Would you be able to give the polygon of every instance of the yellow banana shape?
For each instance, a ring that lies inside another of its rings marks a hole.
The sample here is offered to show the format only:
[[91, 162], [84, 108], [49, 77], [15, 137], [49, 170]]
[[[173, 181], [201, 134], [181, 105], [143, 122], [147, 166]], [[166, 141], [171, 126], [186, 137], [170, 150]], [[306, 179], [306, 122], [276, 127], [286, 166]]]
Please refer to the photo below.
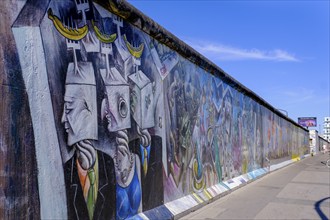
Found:
[[128, 49], [131, 54], [132, 55], [136, 58], [140, 58], [144, 49], [144, 44], [142, 43], [137, 47], [133, 47], [127, 40], [126, 35], [124, 35], [124, 40]]
[[96, 35], [99, 40], [104, 43], [111, 43], [115, 41], [117, 37], [117, 34], [116, 33], [109, 35], [101, 33], [101, 32], [97, 26], [95, 25], [93, 19], [92, 21], [92, 25]]
[[125, 19], [129, 17], [130, 13], [126, 11], [123, 11], [119, 10], [113, 2], [112, 0], [109, 0], [110, 4], [110, 8], [112, 12], [113, 12], [117, 15], [118, 15], [123, 18], [125, 18]]
[[48, 17], [53, 23], [58, 32], [65, 37], [71, 40], [75, 40], [76, 41], [80, 40], [86, 36], [88, 32], [88, 29], [87, 24], [80, 28], [69, 28], [65, 27], [57, 16], [53, 14], [51, 7], [48, 11]]

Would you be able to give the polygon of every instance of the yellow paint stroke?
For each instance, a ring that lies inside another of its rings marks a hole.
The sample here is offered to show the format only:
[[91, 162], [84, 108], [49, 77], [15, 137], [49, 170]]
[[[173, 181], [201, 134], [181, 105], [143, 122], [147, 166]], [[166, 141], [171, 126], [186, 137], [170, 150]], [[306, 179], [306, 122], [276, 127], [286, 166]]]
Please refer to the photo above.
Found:
[[296, 158], [291, 159], [296, 162], [296, 161], [300, 161], [300, 157], [296, 157]]
[[48, 17], [53, 23], [58, 32], [65, 37], [71, 40], [75, 40], [76, 41], [80, 40], [86, 36], [88, 32], [88, 28], [87, 25], [82, 26], [84, 27], [78, 28], [68, 28], [64, 26], [58, 17], [54, 15], [51, 8], [48, 11]]
[[300, 160], [300, 156], [295, 154], [292, 155], [292, 160], [295, 161], [299, 161]]
[[95, 32], [96, 36], [101, 42], [106, 43], [111, 43], [115, 41], [117, 37], [117, 34], [116, 33], [109, 35], [101, 33], [101, 32], [97, 26], [95, 24], [93, 20], [92, 21], [92, 25]]
[[191, 194], [196, 198], [199, 203], [203, 203], [204, 201], [195, 193]]
[[116, 6], [112, 0], [109, 0], [110, 4], [110, 8], [112, 12], [113, 12], [117, 15], [118, 15], [123, 18], [126, 19], [129, 17], [130, 13], [125, 11], [120, 11]]
[[[118, 8], [114, 2], [113, 0], [107, 0], [109, 1], [103, 0], [94, 0], [92, 1], [100, 5], [106, 9], [108, 11], [115, 14], [116, 15], [122, 18], [127, 19], [131, 14], [132, 13], [128, 10], [129, 11], [124, 11]], [[116, 3], [119, 4], [121, 3]]]
[[142, 43], [137, 47], [133, 47], [127, 40], [126, 35], [124, 35], [124, 40], [128, 49], [132, 56], [134, 56], [136, 58], [140, 58], [143, 52], [144, 48], [144, 44]]
[[205, 195], [206, 195], [208, 199], [212, 199], [213, 198], [210, 194], [205, 188], [203, 191]]

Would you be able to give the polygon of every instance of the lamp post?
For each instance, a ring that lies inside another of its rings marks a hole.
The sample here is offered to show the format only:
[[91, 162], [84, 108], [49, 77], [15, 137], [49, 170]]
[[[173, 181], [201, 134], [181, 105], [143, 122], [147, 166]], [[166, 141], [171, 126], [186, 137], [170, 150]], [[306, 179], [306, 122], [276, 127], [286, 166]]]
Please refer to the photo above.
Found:
[[278, 110], [285, 113], [286, 117], [288, 117], [288, 112], [286, 110], [282, 109], [276, 109]]

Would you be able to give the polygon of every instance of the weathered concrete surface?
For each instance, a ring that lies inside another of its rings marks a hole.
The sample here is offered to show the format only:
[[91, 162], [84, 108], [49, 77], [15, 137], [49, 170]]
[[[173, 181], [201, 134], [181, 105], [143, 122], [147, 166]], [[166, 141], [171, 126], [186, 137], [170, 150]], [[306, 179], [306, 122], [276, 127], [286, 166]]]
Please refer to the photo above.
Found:
[[271, 173], [254, 182], [243, 187], [196, 211], [189, 214], [181, 219], [330, 219], [330, 168], [327, 168], [324, 163], [329, 156], [326, 154], [319, 154], [313, 157], [310, 157]]
[[9, 1], [0, 1], [0, 101], [0, 198], [0, 219], [40, 219], [40, 204], [38, 196], [37, 162], [35, 157], [34, 138], [34, 134], [27, 95], [23, 79], [21, 75], [21, 68], [19, 64], [19, 59], [11, 27], [25, 3], [25, 0]]

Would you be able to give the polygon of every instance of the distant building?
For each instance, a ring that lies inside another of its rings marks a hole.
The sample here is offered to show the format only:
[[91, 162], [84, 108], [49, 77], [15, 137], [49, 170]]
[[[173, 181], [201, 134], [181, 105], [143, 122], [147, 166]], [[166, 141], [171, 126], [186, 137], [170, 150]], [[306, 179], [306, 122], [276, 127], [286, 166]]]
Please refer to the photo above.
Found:
[[325, 117], [324, 120], [324, 124], [323, 122], [324, 126], [323, 133], [323, 138], [330, 142], [330, 117]]

